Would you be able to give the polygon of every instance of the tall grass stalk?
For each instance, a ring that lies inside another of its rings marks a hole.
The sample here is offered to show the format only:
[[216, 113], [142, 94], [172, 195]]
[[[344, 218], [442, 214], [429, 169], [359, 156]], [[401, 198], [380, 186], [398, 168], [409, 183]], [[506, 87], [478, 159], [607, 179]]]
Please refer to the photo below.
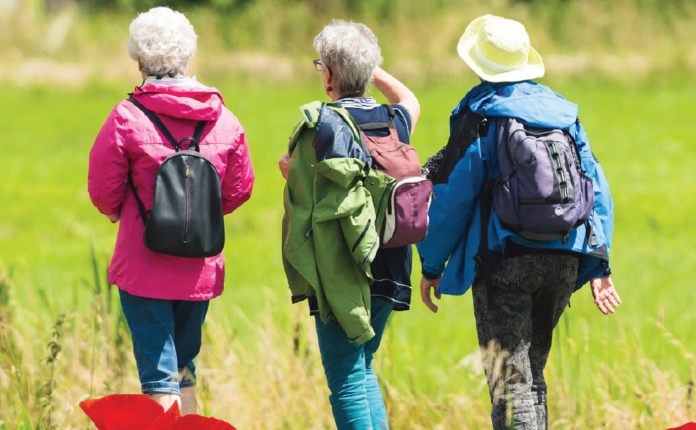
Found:
[[55, 428], [51, 420], [54, 407], [54, 397], [57, 383], [55, 378], [56, 364], [60, 351], [62, 350], [61, 339], [64, 333], [64, 326], [66, 322], [67, 315], [67, 311], [62, 311], [54, 323], [52, 333], [52, 338], [47, 345], [48, 354], [41, 360], [49, 367], [49, 377], [41, 386], [37, 395], [38, 399], [37, 404], [42, 411], [45, 427], [48, 430]]

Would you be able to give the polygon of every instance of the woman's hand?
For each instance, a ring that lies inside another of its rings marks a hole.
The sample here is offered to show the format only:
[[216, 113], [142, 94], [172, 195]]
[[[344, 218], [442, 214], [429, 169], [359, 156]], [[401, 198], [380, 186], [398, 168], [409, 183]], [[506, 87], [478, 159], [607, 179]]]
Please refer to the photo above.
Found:
[[595, 278], [591, 280], [591, 286], [593, 297], [598, 308], [603, 314], [607, 315], [610, 313], [614, 313], [614, 308], [617, 308], [622, 302], [614, 287], [614, 285], [610, 277], [606, 278]]
[[423, 277], [420, 283], [421, 296], [423, 301], [428, 308], [434, 313], [438, 313], [438, 306], [434, 304], [431, 298], [431, 288], [435, 288], [435, 296], [438, 300], [441, 299], [441, 295], [436, 292], [442, 278], [440, 277], [434, 280], [430, 281]]
[[120, 211], [119, 213], [112, 215], [106, 215], [107, 219], [108, 219], [113, 223], [117, 223], [120, 219]]
[[289, 154], [285, 153], [281, 158], [279, 161], [279, 171], [280, 169], [282, 175], [287, 182], [288, 177], [289, 161]]

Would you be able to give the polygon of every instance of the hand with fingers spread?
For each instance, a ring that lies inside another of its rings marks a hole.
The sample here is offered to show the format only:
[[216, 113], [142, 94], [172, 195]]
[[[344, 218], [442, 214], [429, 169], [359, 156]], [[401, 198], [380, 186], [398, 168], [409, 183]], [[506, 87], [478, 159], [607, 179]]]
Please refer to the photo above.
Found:
[[429, 280], [423, 277], [420, 283], [421, 296], [424, 303], [432, 312], [437, 313], [438, 311], [438, 306], [433, 303], [431, 296], [431, 288], [434, 288], [435, 294], [434, 294], [437, 299], [441, 299], [441, 294], [438, 294], [437, 291], [439, 285], [442, 278], [440, 277], [434, 280]]
[[606, 278], [594, 278], [591, 282], [592, 293], [598, 308], [603, 314], [607, 315], [615, 312], [615, 310], [622, 302], [614, 287], [614, 285], [610, 277]]

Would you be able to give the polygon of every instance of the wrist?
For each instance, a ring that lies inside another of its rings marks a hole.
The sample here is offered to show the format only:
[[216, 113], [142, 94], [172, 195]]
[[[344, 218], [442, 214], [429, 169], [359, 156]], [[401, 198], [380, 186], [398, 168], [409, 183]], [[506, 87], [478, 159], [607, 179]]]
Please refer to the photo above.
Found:
[[424, 269], [422, 271], [422, 277], [428, 281], [433, 281], [441, 277], [441, 275], [437, 275]]
[[611, 269], [609, 266], [609, 262], [605, 260], [603, 260], [602, 263], [602, 276], [600, 276], [604, 278], [609, 277], [612, 275]]

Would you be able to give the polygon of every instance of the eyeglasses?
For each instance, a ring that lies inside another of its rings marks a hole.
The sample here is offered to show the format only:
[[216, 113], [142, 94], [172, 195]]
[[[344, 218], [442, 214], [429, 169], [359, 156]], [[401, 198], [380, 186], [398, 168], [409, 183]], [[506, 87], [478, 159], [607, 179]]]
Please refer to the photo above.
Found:
[[317, 71], [322, 72], [323, 68], [323, 64], [322, 64], [320, 59], [315, 59], [317, 60], [313, 60], [313, 62], [314, 66]]
[[322, 72], [325, 67], [329, 73], [330, 76], [332, 74], [331, 69], [327, 66], [323, 65], [323, 64], [320, 59], [313, 60], [313, 61], [316, 71]]

